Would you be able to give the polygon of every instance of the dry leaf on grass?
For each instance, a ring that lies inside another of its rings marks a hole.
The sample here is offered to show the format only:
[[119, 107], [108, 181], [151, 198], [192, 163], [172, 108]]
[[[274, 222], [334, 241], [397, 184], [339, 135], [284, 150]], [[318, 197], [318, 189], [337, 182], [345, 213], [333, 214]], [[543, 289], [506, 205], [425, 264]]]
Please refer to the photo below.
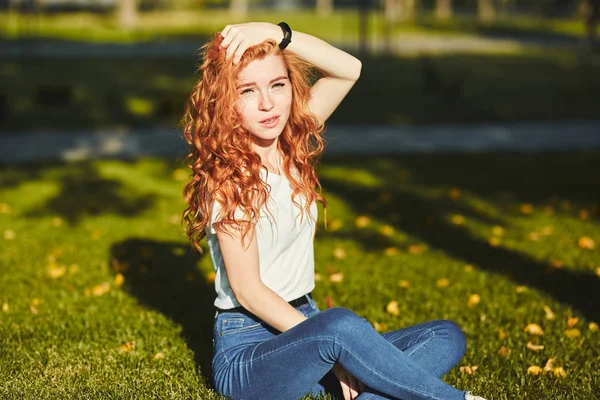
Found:
[[4, 239], [7, 240], [14, 240], [16, 236], [16, 233], [12, 230], [8, 229], [4, 231]]
[[443, 288], [448, 287], [450, 283], [449, 279], [445, 278], [441, 278], [443, 279], [439, 279], [436, 283], [436, 286], [439, 288]]
[[377, 332], [383, 332], [387, 329], [387, 325], [385, 323], [373, 322], [372, 324], [374, 328]]
[[329, 280], [334, 283], [340, 283], [342, 282], [344, 278], [344, 274], [341, 272], [337, 272], [339, 273], [334, 273], [330, 275]]
[[555, 317], [555, 313], [551, 310], [549, 306], [545, 305], [543, 308], [545, 312], [545, 318], [548, 320], [553, 320], [557, 317]]
[[581, 336], [581, 333], [579, 329], [574, 328], [572, 329], [568, 329], [564, 331], [564, 333], [567, 337], [572, 339], [577, 338]]
[[595, 242], [594, 241], [591, 237], [587, 236], [582, 236], [578, 241], [578, 246], [582, 249], [592, 250], [595, 246]]
[[393, 300], [388, 303], [386, 307], [386, 311], [390, 314], [397, 316], [400, 314], [399, 305], [398, 301]]
[[599, 328], [598, 324], [594, 322], [590, 322], [588, 325], [588, 328], [590, 332], [596, 332], [600, 329]]
[[152, 357], [152, 359], [153, 361], [160, 360], [165, 358], [165, 354], [161, 352], [157, 353]]
[[573, 328], [579, 322], [579, 318], [577, 317], [569, 317], [567, 321], [567, 325], [569, 328]]
[[9, 312], [10, 308], [8, 303], [6, 302], [5, 301], [2, 305], [2, 311], [5, 313]]
[[340, 247], [339, 247], [335, 249], [334, 248], [333, 257], [337, 259], [345, 259], [346, 257], [346, 253], [344, 249]]
[[544, 331], [543, 330], [539, 325], [534, 323], [530, 323], [524, 328], [524, 332], [528, 333], [532, 335], [544, 335]]
[[551, 371], [554, 367], [554, 362], [556, 361], [557, 357], [553, 357], [553, 358], [548, 359], [545, 365], [543, 370], [546, 372], [547, 372]]
[[52, 264], [48, 266], [48, 276], [53, 279], [56, 279], [61, 277], [66, 274], [67, 270], [68, 269], [64, 266], [59, 266], [55, 264]]
[[92, 288], [92, 294], [95, 296], [101, 296], [105, 294], [110, 291], [110, 285], [108, 282], [104, 282], [98, 285], [97, 285]]
[[410, 287], [410, 281], [406, 280], [401, 280], [398, 282], [398, 286], [402, 288], [406, 288]]
[[123, 353], [126, 352], [131, 352], [135, 347], [135, 341], [132, 341], [121, 345], [117, 347], [117, 350]]
[[567, 374], [563, 367], [557, 367], [552, 370], [553, 375], [556, 377], [564, 378]]
[[475, 374], [478, 368], [478, 366], [474, 365], [472, 366], [461, 366], [459, 369], [460, 372], [464, 374], [468, 374], [471, 375]]
[[468, 300], [467, 305], [468, 307], [472, 308], [476, 306], [480, 303], [481, 299], [480, 295], [476, 294], [471, 294]]
[[534, 351], [539, 351], [544, 349], [544, 345], [537, 345], [535, 344], [531, 341], [529, 341], [526, 345], [527, 348]]
[[365, 216], [360, 216], [355, 219], [355, 226], [359, 228], [364, 228], [368, 226], [371, 222], [371, 220], [369, 217]]
[[389, 247], [385, 249], [384, 254], [387, 256], [393, 256], [398, 254], [399, 253], [399, 249], [396, 247]]
[[543, 372], [543, 370], [540, 366], [534, 365], [532, 366], [530, 366], [527, 370], [527, 374], [536, 375], [538, 375]]
[[499, 355], [504, 358], [507, 358], [512, 351], [511, 349], [505, 346], [502, 346], [498, 351], [498, 355]]
[[116, 287], [120, 287], [124, 283], [125, 279], [124, 275], [120, 273], [117, 273], [115, 276], [113, 283], [115, 286]]

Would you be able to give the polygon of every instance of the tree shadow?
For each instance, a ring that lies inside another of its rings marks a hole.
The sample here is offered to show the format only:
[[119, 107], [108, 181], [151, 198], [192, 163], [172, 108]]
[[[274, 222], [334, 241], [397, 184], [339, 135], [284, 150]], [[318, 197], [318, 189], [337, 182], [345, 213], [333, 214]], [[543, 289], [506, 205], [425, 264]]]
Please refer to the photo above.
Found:
[[[431, 180], [427, 184], [432, 184], [436, 172], [442, 176], [436, 183], [448, 176], [459, 176], [453, 171], [447, 174], [443, 167], [450, 160], [448, 156], [428, 156], [430, 164], [424, 163], [422, 155], [392, 158], [387, 167], [381, 167], [381, 163], [353, 159], [351, 164], [355, 169], [357, 164], [377, 175], [384, 182], [382, 187], [357, 187], [354, 182], [322, 177], [321, 182], [324, 189], [338, 197], [357, 214], [362, 214], [373, 200], [378, 198], [382, 191], [387, 191], [394, 201], [370, 209], [372, 218], [384, 221], [395, 228], [417, 238], [432, 248], [441, 250], [450, 256], [478, 266], [482, 269], [508, 277], [517, 284], [532, 287], [551, 296], [558, 301], [571, 305], [590, 320], [600, 320], [600, 280], [591, 273], [564, 269], [552, 269], [526, 255], [511, 251], [502, 247], [493, 247], [487, 241], [474, 237], [459, 225], [454, 225], [447, 221], [447, 215], [457, 212], [457, 203], [449, 199], [433, 199], [407, 189], [405, 183], [399, 179], [398, 166], [413, 165], [418, 177], [420, 172]], [[536, 197], [536, 187], [526, 186], [517, 183], [511, 186], [511, 178], [509, 173], [503, 180], [500, 186], [506, 190], [512, 190], [518, 199], [531, 198], [541, 200], [549, 187], [544, 187]], [[463, 167], [471, 161], [471, 174], [486, 174], [489, 182], [482, 185], [482, 192], [488, 195], [495, 178], [502, 174], [502, 170], [488, 170], [473, 162], [478, 158], [461, 155]], [[366, 242], [362, 244], [368, 248], [378, 242], [377, 237], [358, 237]], [[573, 194], [575, 200], [583, 201], [591, 195], [576, 190]], [[535, 158], [530, 155], [512, 156], [513, 160], [520, 158], [522, 162], [535, 162]], [[382, 248], [390, 245], [389, 239], [384, 239], [375, 248]], [[392, 220], [389, 216], [402, 210], [401, 219]], [[539, 167], [534, 174], [547, 174], [552, 172]], [[593, 188], [593, 184], [588, 174], [587, 189]], [[468, 188], [477, 193], [477, 184]], [[487, 156], [496, 161], [503, 156]], [[478, 214], [472, 211], [472, 217], [479, 218]], [[561, 195], [568, 196], [569, 192], [562, 191]], [[334, 162], [339, 165], [335, 160], [328, 159], [328, 163]], [[567, 188], [557, 183], [558, 188]], [[449, 164], [450, 170], [456, 169]], [[433, 171], [427, 171], [431, 166]]]
[[[140, 193], [118, 181], [100, 176], [91, 162], [74, 164], [58, 172], [57, 180], [60, 184], [60, 192], [44, 204], [29, 212], [27, 217], [36, 217], [48, 215], [59, 215], [71, 224], [77, 224], [84, 216], [95, 216], [103, 214], [114, 214], [127, 217], [135, 216], [154, 206], [157, 196], [152, 194]], [[34, 169], [29, 171], [35, 176], [40, 173]]]
[[[113, 244], [110, 251], [109, 263], [114, 271], [122, 273], [125, 277], [124, 289], [136, 298], [143, 305], [161, 313], [182, 327], [182, 335], [188, 346], [194, 353], [194, 361], [204, 377], [210, 378], [212, 354], [214, 288], [201, 273], [197, 266], [203, 256], [186, 243], [170, 242], [163, 242], [145, 238], [130, 238]], [[206, 383], [212, 384], [209, 378]]]

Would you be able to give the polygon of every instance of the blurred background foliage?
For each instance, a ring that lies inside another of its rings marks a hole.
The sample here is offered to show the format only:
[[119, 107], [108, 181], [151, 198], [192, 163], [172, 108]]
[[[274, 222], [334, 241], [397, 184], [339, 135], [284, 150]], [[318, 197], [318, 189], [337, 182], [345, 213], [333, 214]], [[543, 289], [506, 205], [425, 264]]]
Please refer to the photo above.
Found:
[[595, 26], [599, 17], [598, 0], [295, 0], [0, 0], [0, 132], [32, 130], [131, 129], [142, 127], [176, 127], [182, 113], [184, 103], [198, 76], [194, 71], [200, 60], [197, 51], [211, 33], [231, 23], [256, 20], [275, 22], [286, 20], [294, 29], [316, 35], [359, 56], [363, 61], [363, 74], [358, 84], [331, 119], [331, 123], [374, 124], [414, 123], [460, 123], [494, 121], [598, 119], [600, 107], [600, 57], [596, 49]]

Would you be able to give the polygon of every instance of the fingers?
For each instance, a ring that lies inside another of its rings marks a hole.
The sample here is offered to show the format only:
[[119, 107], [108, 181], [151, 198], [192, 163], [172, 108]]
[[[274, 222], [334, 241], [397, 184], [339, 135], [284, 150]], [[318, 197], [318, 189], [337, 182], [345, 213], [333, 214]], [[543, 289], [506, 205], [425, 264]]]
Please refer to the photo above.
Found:
[[229, 59], [233, 57], [233, 63], [237, 65], [240, 61], [242, 56], [249, 46], [248, 41], [244, 34], [238, 30], [235, 26], [227, 25], [223, 30], [220, 35], [224, 38], [221, 43], [221, 47], [226, 48], [226, 58]]

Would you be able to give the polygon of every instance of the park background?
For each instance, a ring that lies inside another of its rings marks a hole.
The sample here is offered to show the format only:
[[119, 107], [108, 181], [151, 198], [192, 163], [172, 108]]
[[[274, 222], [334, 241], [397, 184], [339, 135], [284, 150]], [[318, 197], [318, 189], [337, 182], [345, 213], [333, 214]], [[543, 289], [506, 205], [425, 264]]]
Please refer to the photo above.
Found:
[[456, 320], [467, 336], [469, 350], [459, 365], [444, 378], [451, 384], [491, 399], [597, 399], [600, 392], [600, 230], [598, 226], [600, 169], [600, 60], [593, 28], [599, 18], [597, 1], [467, 0], [300, 1], [96, 0], [0, 1], [0, 383], [1, 399], [117, 398], [219, 399], [210, 386], [214, 275], [209, 257], [192, 250], [181, 227], [182, 190], [188, 176], [180, 124], [184, 103], [198, 77], [199, 47], [214, 30], [242, 21], [288, 22], [295, 30], [311, 33], [358, 56], [364, 62], [361, 79], [328, 122], [326, 151], [318, 170], [328, 203], [328, 228], [321, 217], [315, 246], [317, 287], [312, 295], [323, 309], [328, 299], [365, 317], [381, 332], [437, 318]]

